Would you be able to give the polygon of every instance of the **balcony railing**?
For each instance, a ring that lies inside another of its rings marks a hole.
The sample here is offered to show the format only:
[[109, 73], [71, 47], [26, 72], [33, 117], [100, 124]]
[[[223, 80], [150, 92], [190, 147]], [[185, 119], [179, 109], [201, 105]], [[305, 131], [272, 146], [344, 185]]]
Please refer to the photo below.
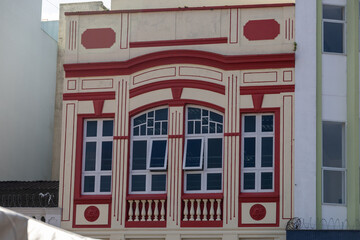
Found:
[[132, 195], [127, 197], [127, 210], [126, 227], [166, 227], [166, 195]]
[[222, 194], [192, 194], [190, 195], [184, 195], [182, 198], [182, 226], [185, 227], [207, 227], [205, 226], [214, 227], [218, 227], [222, 226], [222, 208], [223, 204], [222, 202], [223, 198]]

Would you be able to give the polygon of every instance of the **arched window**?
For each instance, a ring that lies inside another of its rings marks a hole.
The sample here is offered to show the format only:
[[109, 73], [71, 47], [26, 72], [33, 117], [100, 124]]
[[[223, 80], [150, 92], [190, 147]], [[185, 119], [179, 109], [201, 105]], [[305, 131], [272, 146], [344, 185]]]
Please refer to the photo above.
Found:
[[130, 165], [130, 193], [166, 193], [166, 179], [167, 157], [168, 112], [168, 108], [162, 108], [149, 111], [136, 116], [132, 118], [131, 148]]
[[222, 192], [223, 153], [223, 116], [220, 114], [210, 110], [193, 107], [188, 107], [186, 113], [186, 123], [185, 146], [183, 166], [184, 171], [184, 189], [185, 193], [190, 193], [194, 192], [198, 193], [205, 192]]

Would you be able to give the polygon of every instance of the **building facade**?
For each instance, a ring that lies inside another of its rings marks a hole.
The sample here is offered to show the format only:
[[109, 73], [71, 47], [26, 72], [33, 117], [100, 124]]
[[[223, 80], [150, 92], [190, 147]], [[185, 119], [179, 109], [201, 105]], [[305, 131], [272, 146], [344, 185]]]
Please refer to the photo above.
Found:
[[297, 1], [296, 6], [296, 32], [297, 52], [296, 71], [295, 134], [296, 138], [295, 149], [295, 215], [303, 220], [303, 228], [318, 229], [359, 229], [359, 0], [320, 0], [311, 2]]
[[87, 236], [109, 239], [285, 239], [285, 225], [293, 216], [294, 143], [295, 31], [295, 9], [293, 1], [242, 1], [224, 6], [195, 6], [136, 9], [120, 9], [115, 7], [122, 1], [113, 1], [112, 11], [68, 12], [66, 17], [62, 127], [60, 167], [60, 188], [59, 204], [62, 209], [61, 227]]

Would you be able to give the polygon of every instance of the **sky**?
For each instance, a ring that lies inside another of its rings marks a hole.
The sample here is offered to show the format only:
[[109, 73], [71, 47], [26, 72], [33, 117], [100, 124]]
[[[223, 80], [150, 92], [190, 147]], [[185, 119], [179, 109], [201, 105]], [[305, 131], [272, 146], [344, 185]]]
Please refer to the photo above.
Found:
[[102, 1], [107, 8], [110, 9], [111, 5], [111, 0], [42, 0], [42, 15], [41, 19], [44, 20], [58, 20], [59, 18], [59, 4], [62, 3], [68, 3], [81, 2], [85, 2]]

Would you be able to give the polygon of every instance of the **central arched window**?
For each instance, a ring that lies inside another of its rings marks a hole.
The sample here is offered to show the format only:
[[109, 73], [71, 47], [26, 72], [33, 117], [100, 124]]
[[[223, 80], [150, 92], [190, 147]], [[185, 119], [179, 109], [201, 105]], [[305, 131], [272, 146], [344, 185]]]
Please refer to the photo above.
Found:
[[131, 150], [130, 163], [130, 193], [166, 193], [166, 181], [167, 153], [168, 115], [168, 108], [162, 108], [149, 111], [136, 116], [132, 118]]
[[223, 116], [220, 114], [210, 110], [194, 107], [188, 107], [186, 113], [186, 123], [185, 148], [183, 165], [184, 173], [184, 189], [185, 193], [191, 193], [222, 192], [223, 153]]

